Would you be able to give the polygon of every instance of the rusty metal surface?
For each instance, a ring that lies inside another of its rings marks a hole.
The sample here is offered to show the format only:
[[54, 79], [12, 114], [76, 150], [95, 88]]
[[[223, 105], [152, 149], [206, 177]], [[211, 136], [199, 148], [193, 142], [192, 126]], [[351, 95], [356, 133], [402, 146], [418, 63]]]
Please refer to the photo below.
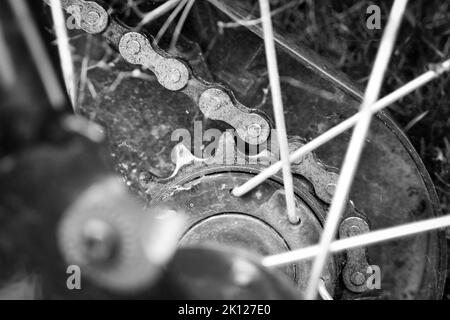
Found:
[[[365, 246], [360, 248], [351, 249], [346, 251], [346, 261], [342, 273], [343, 282], [348, 289], [354, 292], [364, 292], [369, 289], [366, 283], [368, 275], [366, 275], [369, 266], [366, 255], [366, 250]], [[339, 238], [342, 239], [350, 237], [369, 232], [370, 230], [368, 225], [362, 218], [356, 217], [348, 217], [339, 225]]]
[[[176, 129], [185, 128], [193, 138], [191, 145], [195, 147], [194, 120], [200, 120], [204, 130], [211, 128], [226, 129], [225, 125], [204, 118], [190, 100], [182, 94], [163, 91], [157, 82], [134, 79], [125, 79], [110, 92], [109, 89], [121, 71], [129, 71], [130, 67], [120, 61], [109, 70], [94, 69], [89, 72], [89, 77], [99, 94], [97, 99], [88, 98], [80, 108], [83, 114], [104, 124], [108, 131], [111, 147], [118, 169], [127, 179], [130, 186], [149, 202], [154, 194], [145, 188], [156, 176], [169, 177], [175, 167], [170, 158], [170, 152], [178, 141], [171, 141], [171, 133]], [[371, 127], [371, 133], [367, 141], [362, 160], [350, 197], [357, 208], [365, 212], [373, 230], [434, 216], [439, 214], [435, 192], [423, 165], [409, 142], [390, 118], [384, 113], [378, 115]], [[216, 13], [206, 15], [202, 4], [195, 8], [203, 18], [191, 23], [191, 32], [186, 36], [199, 43], [199, 47], [186, 45], [185, 50], [186, 60], [197, 66], [205, 61], [214, 79], [227, 84], [244, 104], [271, 114], [272, 105], [265, 98], [265, 89], [268, 85], [262, 41], [257, 35], [241, 28], [226, 30], [220, 36], [215, 28]], [[299, 57], [280, 49], [279, 60], [284, 102], [287, 113], [288, 134], [311, 139], [354, 113], [359, 105], [358, 95], [350, 92], [337, 82], [320, 73], [320, 69], [312, 67]], [[440, 232], [435, 232], [371, 247], [368, 251], [369, 263], [379, 265], [382, 271], [383, 298], [416, 299], [438, 298], [442, 293], [445, 264], [444, 237]], [[339, 168], [349, 139], [348, 132], [318, 150], [318, 156], [327, 165]], [[101, 49], [92, 55], [101, 57]], [[217, 36], [214, 46], [210, 40]], [[295, 39], [289, 39], [290, 43], [295, 43]], [[200, 51], [207, 53], [205, 58]]]
[[[240, 249], [246, 249], [251, 252], [265, 256], [280, 253], [284, 251], [307, 247], [317, 242], [320, 236], [321, 224], [318, 218], [320, 206], [311, 194], [307, 196], [298, 194], [296, 201], [297, 212], [301, 222], [296, 225], [290, 223], [285, 213], [286, 209], [284, 194], [279, 183], [269, 181], [259, 187], [246, 197], [238, 198], [231, 195], [230, 190], [237, 184], [245, 182], [251, 175], [241, 172], [224, 172], [227, 168], [223, 167], [205, 175], [191, 175], [182, 182], [178, 181], [161, 193], [165, 196], [160, 200], [179, 211], [183, 210], [187, 214], [189, 228], [181, 239], [180, 244], [184, 246], [215, 244], [225, 245]], [[304, 292], [309, 277], [311, 265], [309, 261], [303, 261], [288, 266], [282, 270], [295, 284], [299, 292]], [[335, 262], [331, 260], [324, 276], [329, 291], [333, 293], [337, 274]], [[313, 205], [309, 206], [310, 201], [316, 201]]]

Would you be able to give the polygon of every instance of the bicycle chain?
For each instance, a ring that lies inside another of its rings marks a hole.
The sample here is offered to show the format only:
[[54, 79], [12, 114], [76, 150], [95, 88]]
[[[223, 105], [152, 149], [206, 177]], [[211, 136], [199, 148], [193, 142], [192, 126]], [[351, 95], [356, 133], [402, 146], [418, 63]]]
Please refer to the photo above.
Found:
[[[215, 83], [209, 83], [196, 76], [189, 64], [179, 58], [169, 54], [157, 46], [151, 36], [135, 30], [123, 24], [114, 16], [109, 14], [105, 6], [95, 1], [73, 0], [62, 0], [61, 4], [64, 9], [75, 17], [81, 29], [90, 34], [101, 34], [112, 47], [129, 63], [141, 66], [153, 72], [162, 86], [171, 91], [178, 91], [184, 93], [197, 105], [204, 116], [210, 119], [226, 122], [234, 128], [240, 138], [248, 144], [255, 145], [264, 143], [269, 137], [271, 128], [268, 120], [254, 109], [249, 108], [237, 101], [231, 91], [223, 86]], [[43, 1], [50, 5], [50, 0]]]
[[[92, 34], [101, 34], [112, 47], [129, 63], [141, 66], [153, 72], [162, 86], [168, 90], [182, 92], [191, 98], [205, 116], [210, 119], [223, 121], [234, 127], [239, 137], [246, 142], [253, 145], [264, 143], [269, 137], [271, 128], [269, 122], [255, 110], [246, 107], [236, 100], [231, 92], [226, 88], [218, 84], [208, 83], [194, 74], [192, 68], [183, 60], [164, 51], [155, 44], [152, 37], [142, 32], [138, 32], [120, 22], [116, 17], [108, 13], [106, 6], [98, 1], [72, 0], [62, 0], [61, 4], [63, 8], [75, 17], [80, 27], [86, 32]], [[338, 174], [330, 172], [311, 154], [293, 165], [293, 171], [308, 179], [314, 186], [317, 196], [326, 203], [330, 203], [333, 196]], [[298, 141], [291, 141], [290, 148], [295, 149], [303, 144]], [[50, 0], [43, 1], [50, 5]]]

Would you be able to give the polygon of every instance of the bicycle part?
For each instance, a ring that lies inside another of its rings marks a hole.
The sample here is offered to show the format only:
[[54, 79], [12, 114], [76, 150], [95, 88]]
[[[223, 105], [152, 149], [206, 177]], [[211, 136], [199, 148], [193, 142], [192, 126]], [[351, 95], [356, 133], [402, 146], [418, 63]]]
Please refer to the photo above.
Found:
[[58, 234], [58, 242], [67, 263], [78, 266], [91, 281], [105, 288], [117, 293], [136, 294], [141, 291], [148, 290], [161, 275], [162, 269], [171, 259], [173, 254], [176, 250], [178, 238], [183, 227], [183, 221], [176, 212], [162, 208], [156, 208], [151, 211], [143, 211], [140, 203], [129, 194], [125, 187], [117, 177], [108, 177], [90, 187], [78, 197], [66, 211], [59, 223]]
[[[170, 161], [169, 155], [174, 141], [170, 141], [169, 133], [180, 128], [191, 128], [191, 119], [186, 119], [185, 114], [196, 114], [197, 108], [175, 92], [169, 96], [159, 90], [159, 86], [150, 82], [134, 81], [123, 81], [113, 92], [102, 92], [99, 99], [87, 98], [81, 107], [82, 113], [104, 123], [108, 129], [111, 145], [119, 168], [127, 178], [130, 185], [149, 201], [154, 201], [156, 189], [148, 188], [156, 183], [166, 183], [174, 181], [182, 170], [173, 175], [174, 165], [167, 165]], [[365, 150], [361, 169], [350, 197], [357, 207], [365, 213], [372, 226], [377, 229], [409, 221], [413, 218], [437, 215], [436, 198], [428, 177], [412, 148], [386, 114], [381, 113], [372, 126], [370, 142]], [[193, 8], [200, 20], [191, 22], [192, 31], [184, 34], [190, 39], [180, 42], [177, 51], [193, 70], [205, 70], [202, 66], [207, 63], [210, 75], [233, 89], [238, 99], [248, 105], [256, 105], [255, 101], [264, 101], [264, 89], [267, 85], [266, 73], [260, 65], [265, 65], [260, 39], [245, 30], [228, 30], [218, 36], [213, 22], [225, 18], [212, 10], [207, 3], [197, 3]], [[321, 89], [308, 91], [291, 85], [292, 81], [283, 82], [283, 93], [287, 99], [288, 131], [293, 135], [311, 138], [342, 119], [348, 117], [358, 106], [358, 92], [338, 75], [328, 70], [322, 75], [315, 74], [313, 70], [324, 70], [324, 64], [312, 55], [304, 55], [308, 51], [290, 39], [283, 45], [289, 53], [280, 52], [280, 72], [283, 79], [307, 80], [310, 87]], [[442, 234], [434, 233], [370, 248], [367, 255], [385, 271], [383, 281], [388, 289], [383, 292], [385, 298], [412, 297], [432, 298], [440, 296], [442, 289], [443, 269], [445, 261]], [[120, 72], [129, 71], [127, 64], [117, 63], [109, 70], [90, 70], [90, 80], [95, 88], [109, 88]], [[344, 135], [328, 146], [317, 151], [318, 157], [329, 166], [339, 167], [348, 135]], [[237, 3], [225, 1], [226, 5], [235, 12], [244, 12], [240, 17], [246, 17], [250, 11], [242, 11], [247, 5], [245, 1]], [[308, 180], [300, 177], [298, 185], [314, 193]], [[260, 109], [270, 114], [271, 106], [267, 103], [261, 103]], [[204, 128], [213, 128], [216, 124], [203, 119]], [[102, 56], [100, 47], [92, 51], [93, 56]], [[164, 169], [170, 169], [167, 180], [162, 173]], [[227, 170], [236, 173], [236, 167], [228, 165]], [[211, 38], [220, 37], [220, 41], [211, 44]], [[194, 135], [194, 143], [204, 138]], [[260, 32], [257, 26], [252, 26], [256, 33]], [[312, 71], [301, 64], [305, 61]], [[83, 43], [78, 43], [78, 48], [83, 49]], [[328, 95], [318, 94], [323, 89]], [[206, 57], [202, 57], [201, 51], [207, 53]], [[248, 170], [255, 170], [251, 167], [244, 166]], [[204, 175], [209, 171], [198, 171]], [[131, 98], [128, 92], [135, 92]]]
[[[346, 251], [347, 260], [342, 273], [345, 286], [350, 290], [354, 292], [364, 292], [369, 289], [366, 284], [367, 282], [367, 270], [369, 266], [366, 255], [366, 250], [363, 246], [362, 248], [351, 249]], [[363, 219], [356, 217], [351, 217], [344, 220], [339, 227], [339, 238], [342, 239], [353, 236], [369, 232], [369, 226]]]
[[[268, 139], [270, 132], [270, 126], [263, 116], [246, 107], [237, 101], [233, 101], [232, 95], [226, 93], [224, 88], [202, 81], [189, 70], [183, 61], [162, 51], [149, 37], [141, 33], [131, 31], [132, 29], [121, 24], [113, 17], [108, 17], [106, 10], [94, 1], [68, 0], [62, 3], [64, 9], [72, 11], [68, 8], [78, 7], [80, 26], [89, 33], [101, 33], [106, 39], [129, 63], [141, 65], [155, 73], [159, 82], [167, 89], [173, 91], [181, 91], [191, 98], [195, 104], [200, 106], [200, 110], [211, 119], [225, 121], [236, 129], [241, 139], [250, 144], [262, 144]], [[230, 109], [237, 113], [237, 117], [229, 117]], [[258, 126], [259, 130], [254, 130], [254, 126]]]

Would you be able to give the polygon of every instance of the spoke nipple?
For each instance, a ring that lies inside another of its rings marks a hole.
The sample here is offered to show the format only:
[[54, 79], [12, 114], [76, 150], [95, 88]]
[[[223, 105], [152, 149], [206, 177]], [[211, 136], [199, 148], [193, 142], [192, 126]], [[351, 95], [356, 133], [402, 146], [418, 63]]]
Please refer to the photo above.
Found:
[[295, 215], [295, 217], [289, 218], [289, 222], [293, 225], [297, 225], [301, 223], [301, 220], [298, 215]]
[[301, 206], [300, 207], [300, 208], [296, 206], [296, 211], [294, 216], [289, 216], [288, 214], [288, 219], [291, 224], [294, 225], [299, 225], [301, 222], [300, 215], [298, 211], [303, 210], [305, 210], [305, 208]]

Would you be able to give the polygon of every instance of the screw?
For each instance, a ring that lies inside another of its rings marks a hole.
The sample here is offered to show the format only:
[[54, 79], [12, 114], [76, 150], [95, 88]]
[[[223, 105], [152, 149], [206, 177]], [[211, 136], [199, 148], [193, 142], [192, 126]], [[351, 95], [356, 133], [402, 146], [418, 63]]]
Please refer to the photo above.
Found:
[[100, 14], [98, 12], [94, 11], [89, 11], [87, 15], [86, 16], [85, 20], [87, 24], [91, 25], [95, 25], [99, 23], [100, 18]]
[[350, 279], [353, 284], [357, 286], [360, 286], [364, 284], [366, 280], [366, 278], [364, 274], [360, 272], [356, 272], [351, 275], [351, 279]]

